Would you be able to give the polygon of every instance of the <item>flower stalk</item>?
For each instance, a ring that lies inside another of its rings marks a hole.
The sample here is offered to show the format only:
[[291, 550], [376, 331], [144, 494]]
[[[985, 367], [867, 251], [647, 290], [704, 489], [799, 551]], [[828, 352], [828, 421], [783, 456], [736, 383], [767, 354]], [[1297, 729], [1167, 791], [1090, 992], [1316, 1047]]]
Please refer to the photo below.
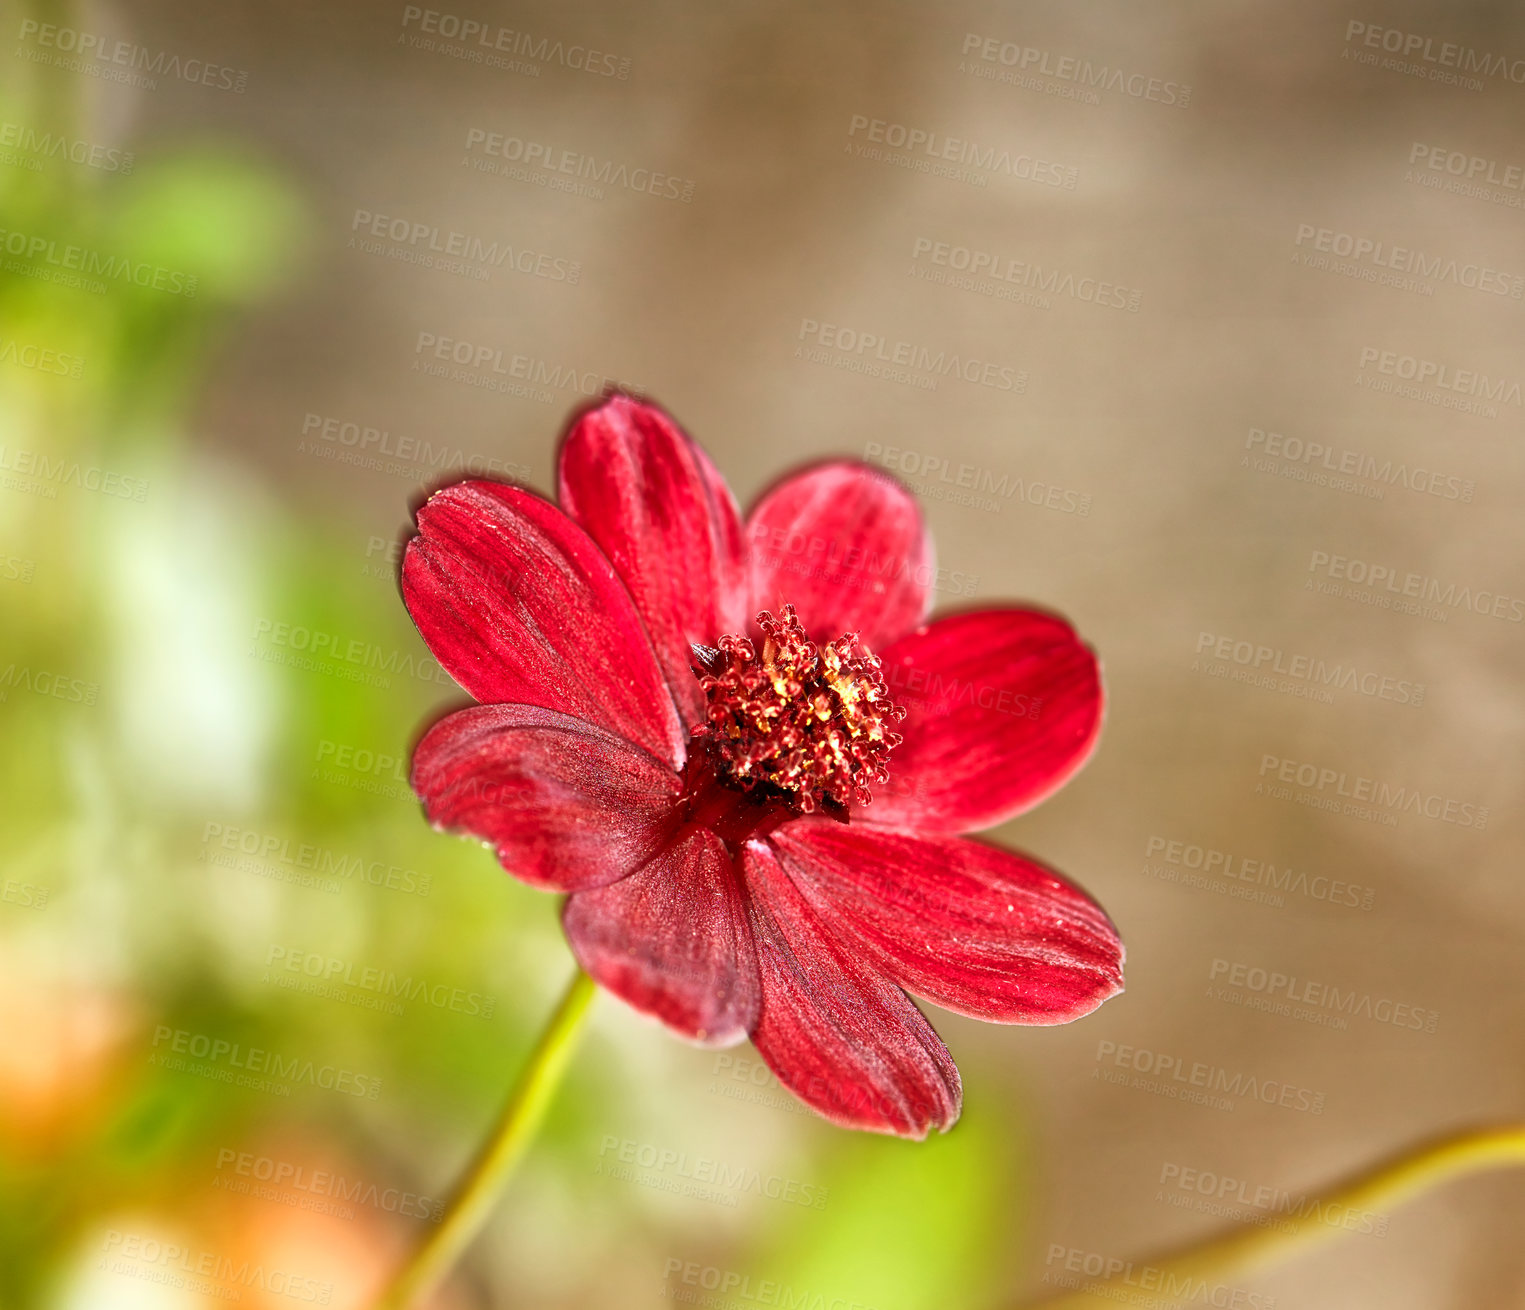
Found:
[[577, 969], [558, 1007], [538, 1041], [492, 1133], [446, 1209], [443, 1219], [427, 1236], [376, 1302], [376, 1310], [406, 1310], [419, 1304], [441, 1280], [483, 1226], [506, 1181], [536, 1131], [563, 1077], [596, 990], [591, 977]]
[[[1148, 1268], [1152, 1282], [1151, 1295], [1160, 1305], [1193, 1299], [1188, 1290], [1173, 1298], [1167, 1288], [1198, 1289], [1203, 1281], [1220, 1282], [1278, 1262], [1297, 1251], [1335, 1237], [1342, 1231], [1322, 1218], [1329, 1208], [1375, 1211], [1391, 1208], [1456, 1177], [1487, 1170], [1525, 1165], [1525, 1123], [1467, 1132], [1422, 1144], [1358, 1173], [1297, 1214], [1282, 1216], [1277, 1228], [1238, 1230], [1191, 1246], [1133, 1263], [1136, 1269]], [[1043, 1310], [1098, 1310], [1132, 1298], [1138, 1286], [1127, 1271], [1032, 1305]]]

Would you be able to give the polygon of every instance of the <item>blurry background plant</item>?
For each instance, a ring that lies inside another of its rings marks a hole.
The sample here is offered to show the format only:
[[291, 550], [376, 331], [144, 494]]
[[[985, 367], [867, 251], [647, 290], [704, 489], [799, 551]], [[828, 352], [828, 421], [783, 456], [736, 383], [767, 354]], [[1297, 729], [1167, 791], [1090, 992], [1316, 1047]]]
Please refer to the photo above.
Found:
[[[300, 276], [312, 218], [292, 177], [235, 140], [133, 143], [109, 114], [93, 114], [86, 79], [19, 62], [0, 109], [19, 145], [0, 163], [0, 339], [9, 349], [0, 363], [0, 553], [7, 561], [0, 782], [6, 838], [6, 913], [0, 927], [0, 1307], [218, 1305], [237, 1288], [239, 1304], [361, 1306], [418, 1235], [493, 1114], [568, 968], [552, 901], [498, 875], [470, 844], [441, 842], [421, 820], [405, 781], [411, 735], [451, 694], [449, 679], [382, 674], [387, 690], [342, 676], [280, 677], [248, 615], [421, 661], [416, 635], [392, 587], [360, 583], [336, 521], [292, 516], [246, 467], [199, 452], [191, 439], [199, 384], [248, 310], [282, 296]], [[977, 1093], [960, 1135], [922, 1150], [824, 1133], [779, 1158], [814, 1153], [808, 1174], [828, 1213], [776, 1204], [741, 1228], [732, 1213], [700, 1205], [678, 1222], [729, 1233], [740, 1264], [762, 1253], [771, 1273], [905, 1307], [976, 1303], [1013, 1212], [996, 1199], [1010, 1171], [990, 1146]], [[646, 1136], [677, 1117], [639, 1082], [661, 1050], [630, 1052], [585, 1050], [525, 1177], [530, 1229], [473, 1258], [439, 1305], [489, 1305], [487, 1266], [536, 1248], [543, 1271], [563, 1278], [660, 1222], [679, 1245], [665, 1197], [627, 1196], [589, 1177], [615, 1098], [629, 1132]], [[223, 1082], [240, 1057], [232, 1044], [351, 1071], [380, 1085], [375, 1099], [299, 1085], [291, 1096]], [[304, 845], [348, 872], [336, 895], [303, 884]], [[106, 140], [112, 167], [73, 163], [74, 143]], [[470, 993], [470, 1016], [438, 997]], [[793, 1139], [789, 1115], [762, 1135]], [[68, 26], [68, 15], [49, 4], [39, 19]], [[188, 1071], [218, 1041], [229, 1049]]]
[[[1518, 88], [1497, 77], [1480, 93], [1357, 63], [1346, 17], [1308, 0], [1155, 16], [1119, 0], [996, 16], [987, 6], [763, 6], [484, 4], [512, 33], [631, 58], [628, 79], [568, 67], [488, 68], [413, 45], [404, 5], [134, 1], [128, 6], [5, 8], [3, 35], [44, 22], [253, 70], [247, 96], [171, 79], [147, 92], [33, 57], [68, 55], [30, 39], [5, 52], [0, 147], [0, 1308], [289, 1305], [331, 1282], [330, 1305], [357, 1306], [419, 1235], [491, 1122], [569, 971], [554, 902], [501, 875], [487, 851], [430, 833], [405, 785], [417, 725], [464, 699], [434, 676], [394, 588], [388, 550], [425, 480], [342, 462], [338, 441], [303, 448], [306, 414], [372, 425], [513, 465], [549, 489], [549, 440], [583, 386], [521, 397], [412, 372], [421, 330], [643, 385], [703, 437], [744, 502], [781, 466], [872, 446], [918, 484], [947, 568], [938, 602], [1036, 595], [1066, 612], [1104, 655], [1112, 699], [1100, 753], [1072, 786], [997, 840], [1048, 855], [1108, 905], [1130, 946], [1130, 991], [1086, 1024], [1035, 1033], [938, 1018], [965, 1077], [968, 1108], [955, 1133], [921, 1145], [844, 1134], [794, 1112], [749, 1051], [691, 1052], [604, 998], [542, 1135], [440, 1305], [655, 1306], [740, 1278], [884, 1310], [1005, 1307], [1052, 1276], [1184, 1242], [1223, 1222], [1182, 1187], [1160, 1192], [1162, 1166], [1296, 1195], [1420, 1136], [1517, 1110], [1525, 998], [1519, 980], [1521, 725], [1517, 626], [1454, 610], [1442, 624], [1303, 591], [1309, 549], [1343, 552], [1505, 592], [1521, 551], [1519, 407], [1491, 419], [1352, 385], [1363, 350], [1379, 346], [1512, 380], [1519, 372], [1519, 302], [1446, 283], [1424, 296], [1290, 263], [1300, 224], [1327, 225], [1514, 269], [1519, 210], [1404, 180], [1416, 137], [1508, 165], [1518, 153]], [[1461, 1184], [1392, 1215], [1386, 1240], [1363, 1235], [1249, 1283], [1252, 1293], [1298, 1306], [1500, 1304], [1520, 1285], [1519, 1178]], [[1190, 671], [1204, 628], [1426, 683], [1425, 706], [1285, 697]], [[1443, 1015], [1434, 1033], [1296, 1022], [1203, 995], [1215, 954], [1397, 999]], [[1397, 828], [1253, 794], [1268, 751], [1493, 806], [1486, 831], [1405, 815]], [[1465, 505], [1389, 483], [1381, 500], [1241, 466], [1252, 424], [1476, 481]], [[1075, 163], [1075, 191], [994, 175], [979, 187], [844, 152], [865, 117]], [[1105, 1082], [1100, 1040], [1327, 1092], [1320, 1116], [1241, 1099], [1231, 1114]], [[1184, 108], [1108, 91], [1097, 104], [959, 71], [968, 32], [1195, 86]], [[692, 204], [609, 185], [597, 200], [460, 165], [471, 128], [694, 181]], [[578, 263], [576, 284], [494, 267], [490, 281], [346, 248], [361, 213], [387, 214]], [[1058, 297], [1045, 309], [922, 278], [939, 243], [1140, 290], [1138, 313]], [[912, 388], [842, 366], [821, 335], [828, 324], [1023, 369], [1023, 395], [951, 379]], [[1182, 841], [1364, 889], [1357, 907], [1198, 878], [1146, 856], [1149, 840]], [[1495, 5], [1378, 5], [1363, 21], [1505, 55], [1525, 48], [1525, 14]], [[271, 1077], [275, 1091], [226, 1082], [258, 1052], [344, 1071], [347, 1092]], [[717, 1165], [793, 1194], [674, 1195]], [[149, 270], [70, 286], [69, 244]], [[951, 500], [963, 468], [1021, 491], [990, 512]]]

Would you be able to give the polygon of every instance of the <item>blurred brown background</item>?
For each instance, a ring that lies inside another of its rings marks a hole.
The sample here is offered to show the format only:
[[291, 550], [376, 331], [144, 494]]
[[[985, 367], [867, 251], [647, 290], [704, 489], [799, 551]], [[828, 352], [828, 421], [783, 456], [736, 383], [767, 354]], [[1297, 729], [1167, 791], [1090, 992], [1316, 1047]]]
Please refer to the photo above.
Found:
[[[1206, 1209], [1195, 1170], [1242, 1183], [1219, 1207], [1270, 1188], [1295, 1195], [1419, 1136], [1520, 1112], [1522, 1067], [1522, 617], [1523, 569], [1522, 324], [1525, 13], [1513, 5], [748, 4], [486, 4], [417, 14], [399, 4], [185, 6], [137, 1], [100, 17], [141, 41], [249, 70], [243, 95], [173, 84], [140, 96], [103, 88], [116, 129], [155, 139], [232, 134], [297, 173], [318, 215], [317, 235], [282, 303], [230, 333], [193, 425], [198, 444], [247, 468], [290, 510], [323, 519], [360, 569], [402, 530], [421, 472], [405, 440], [452, 446], [548, 489], [554, 438], [583, 391], [615, 378], [657, 397], [705, 444], [744, 502], [788, 465], [833, 451], [885, 460], [922, 493], [947, 580], [939, 604], [1027, 598], [1067, 614], [1104, 657], [1111, 707], [1099, 754], [1059, 797], [995, 834], [1066, 869], [1109, 907], [1129, 946], [1128, 993], [1071, 1028], [1025, 1031], [936, 1017], [996, 1135], [1035, 1170], [1001, 1295], [1035, 1294], [1074, 1251], [1132, 1258], [1232, 1220]], [[1243, 1286], [1283, 1307], [1522, 1305], [1521, 1178], [1460, 1183]], [[663, 1305], [661, 1235], [648, 1258], [608, 1259], [603, 1290], [502, 1257], [514, 1304]], [[908, 380], [861, 371], [863, 334], [1005, 368], [1010, 389], [924, 369]], [[1308, 1094], [1289, 1107], [1240, 1094], [1224, 1108], [1160, 1091], [1194, 1062]], [[1358, 994], [1356, 1012], [1224, 995], [1236, 965]], [[1296, 656], [1358, 670], [1362, 684], [1312, 695], [1297, 675], [1261, 687], [1235, 678], [1245, 642], [1288, 669]], [[424, 371], [441, 339], [536, 375], [526, 396]], [[582, 177], [583, 195], [514, 156], [528, 146], [586, 157], [590, 171], [668, 174], [678, 197]], [[497, 67], [441, 49], [440, 14], [527, 36]], [[905, 165], [896, 126], [975, 149], [960, 178]], [[1367, 601], [1370, 565], [1435, 581], [1424, 613]], [[653, 1056], [678, 1088], [710, 1080], [715, 1057], [674, 1048]], [[666, 1042], [608, 1001], [598, 1022], [617, 1044]], [[726, 1131], [763, 1144], [795, 1118], [751, 1107]], [[1355, 815], [1311, 805], [1365, 779], [1388, 798]], [[467, 244], [460, 269], [418, 263], [454, 230]], [[1186, 845], [1226, 853], [1241, 877], [1187, 867]], [[615, 73], [574, 69], [556, 44], [596, 49]], [[1326, 771], [1324, 785], [1275, 784], [1284, 760]], [[399, 458], [361, 447], [344, 423], [384, 430]], [[470, 259], [471, 240], [515, 247], [503, 264]], [[1002, 277], [957, 281], [975, 251]], [[1439, 63], [1448, 42], [1493, 71]], [[1305, 875], [1280, 889], [1246, 860]], [[1123, 75], [1087, 88], [1084, 65]], [[979, 167], [992, 147], [1018, 163]]]

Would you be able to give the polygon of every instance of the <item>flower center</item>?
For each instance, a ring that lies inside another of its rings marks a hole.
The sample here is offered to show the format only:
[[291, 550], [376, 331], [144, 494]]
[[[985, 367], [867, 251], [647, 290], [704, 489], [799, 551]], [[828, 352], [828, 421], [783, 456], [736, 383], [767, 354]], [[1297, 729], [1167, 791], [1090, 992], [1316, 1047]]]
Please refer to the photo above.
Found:
[[764, 636], [760, 646], [742, 635], [721, 636], [717, 649], [695, 646], [696, 672], [708, 702], [706, 722], [694, 728], [694, 738], [708, 739], [718, 772], [744, 791], [777, 798], [798, 812], [811, 813], [822, 807], [870, 803], [869, 784], [886, 782], [888, 754], [903, 739], [889, 727], [905, 718], [906, 711], [890, 699], [879, 660], [850, 632], [820, 648], [810, 642], [792, 604], [783, 606], [779, 617], [765, 610], [757, 618]]

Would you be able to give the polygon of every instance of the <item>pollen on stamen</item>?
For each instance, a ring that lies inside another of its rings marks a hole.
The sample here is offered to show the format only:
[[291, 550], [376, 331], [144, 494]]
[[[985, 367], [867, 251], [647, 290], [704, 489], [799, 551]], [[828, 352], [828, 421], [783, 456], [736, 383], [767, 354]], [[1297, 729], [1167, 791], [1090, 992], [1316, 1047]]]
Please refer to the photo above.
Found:
[[785, 604], [777, 616], [765, 610], [758, 617], [762, 647], [742, 635], [721, 636], [717, 649], [696, 648], [697, 674], [707, 700], [707, 722], [694, 728], [694, 737], [708, 740], [721, 771], [746, 792], [762, 789], [804, 814], [830, 804], [844, 808], [871, 803], [870, 785], [888, 781], [888, 755], [903, 739], [892, 728], [907, 712], [891, 700], [879, 660], [850, 632], [819, 648], [809, 640], [793, 606]]

